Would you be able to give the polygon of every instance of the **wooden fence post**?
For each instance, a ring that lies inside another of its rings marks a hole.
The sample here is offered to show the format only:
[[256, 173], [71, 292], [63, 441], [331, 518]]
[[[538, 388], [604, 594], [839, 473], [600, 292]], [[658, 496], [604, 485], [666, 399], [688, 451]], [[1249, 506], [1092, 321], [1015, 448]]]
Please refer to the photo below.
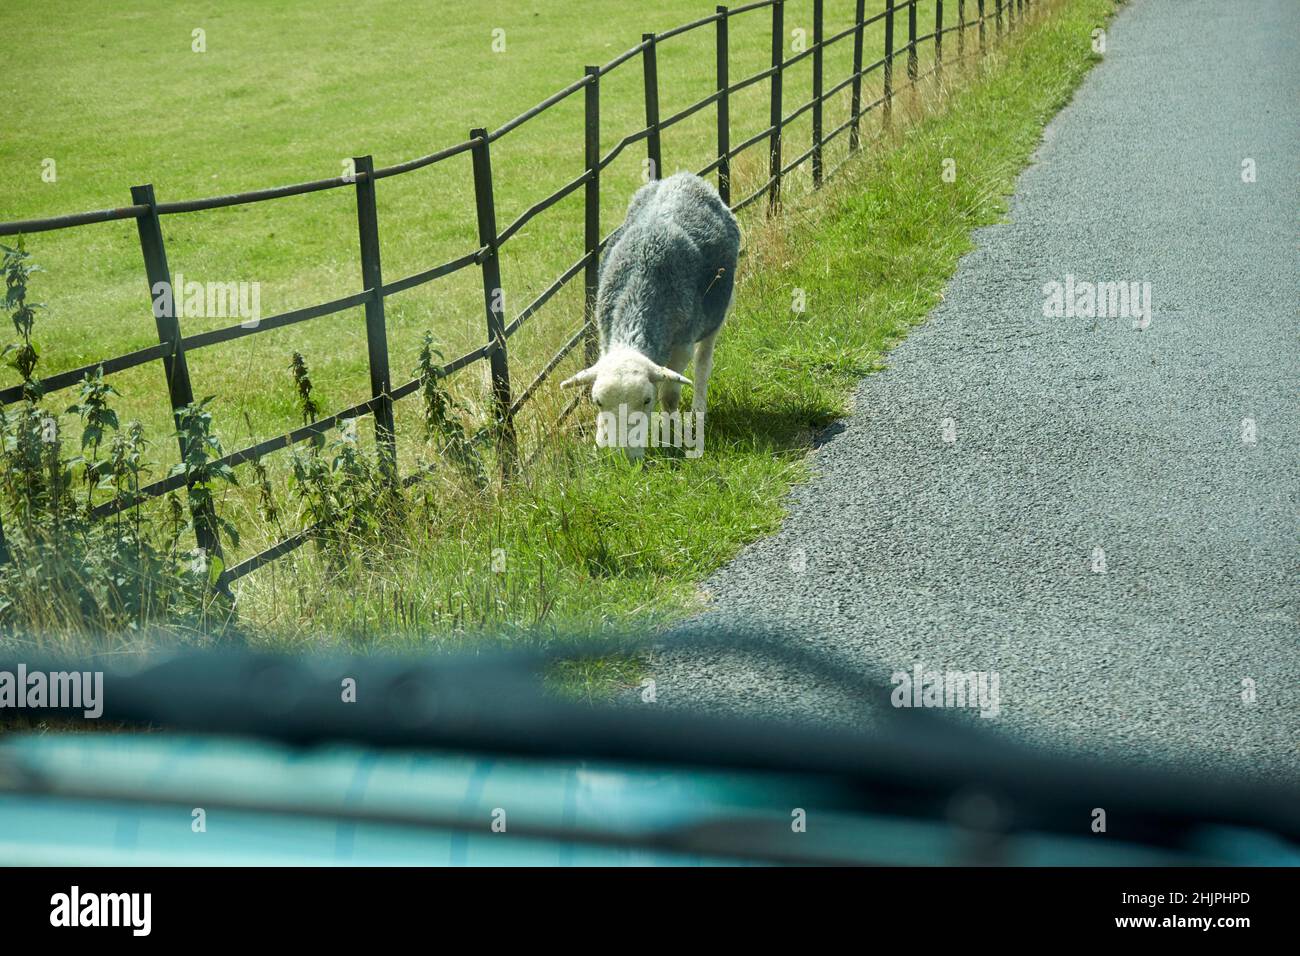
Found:
[[715, 8], [718, 15], [716, 38], [716, 85], [718, 93], [717, 126], [718, 190], [724, 205], [731, 206], [731, 193], [729, 97], [729, 64], [728, 7], [719, 5]]
[[822, 148], [823, 126], [823, 23], [824, 19], [823, 0], [813, 0], [813, 58], [812, 157], [812, 171], [814, 188], [820, 188], [823, 177], [823, 153]]
[[585, 162], [589, 176], [585, 189], [585, 247], [588, 258], [584, 270], [585, 297], [584, 302], [584, 321], [589, 325], [584, 345], [584, 353], [587, 366], [594, 364], [598, 357], [598, 338], [596, 326], [596, 306], [598, 291], [600, 228], [600, 142], [599, 89], [600, 67], [587, 65], [585, 72], [588, 78], [585, 94]]
[[893, 70], [894, 46], [894, 0], [886, 0], [886, 15], [884, 21], [883, 110], [883, 122], [887, 127], [892, 124]]
[[865, 0], [856, 0], [855, 11], [855, 26], [853, 61], [853, 78], [851, 86], [851, 122], [849, 150], [857, 150], [860, 146], [861, 77], [863, 54], [863, 21], [865, 17]]
[[382, 472], [389, 482], [395, 484], [397, 479], [395, 433], [391, 387], [378, 227], [373, 158], [368, 155], [354, 158], [356, 197], [362, 281], [363, 287], [372, 293], [365, 303], [366, 334], [372, 398], [376, 401], [373, 413], [376, 443]]
[[490, 356], [490, 370], [502, 471], [507, 476], [513, 472], [516, 449], [516, 439], [513, 418], [507, 348], [504, 330], [504, 295], [501, 283], [491, 164], [487, 129], [477, 128], [470, 131], [470, 137], [473, 141], [472, 158], [479, 242], [483, 249], [482, 272], [488, 342], [496, 344]]
[[646, 32], [643, 36], [643, 67], [646, 125], [649, 130], [647, 138], [647, 155], [650, 165], [650, 179], [662, 179], [662, 160], [658, 88], [656, 43], [655, 34]]
[[961, 61], [964, 57], [964, 36], [966, 28], [965, 7], [965, 0], [957, 0], [958, 28], [957, 38], [958, 50], [958, 60]]
[[1004, 0], [995, 0], [995, 15], [996, 33], [1000, 38], [1003, 33], [1003, 4]]
[[909, 81], [915, 96], [915, 85], [918, 75], [918, 58], [916, 45], [917, 31], [917, 0], [910, 0], [908, 7], [908, 51], [907, 72]]
[[774, 214], [779, 206], [780, 199], [782, 140], [782, 88], [784, 51], [783, 0], [775, 0], [772, 7], [770, 114], [770, 136], [769, 193], [768, 216]]
[[[185, 292], [173, 288], [152, 184], [131, 187], [132, 204], [148, 206], [148, 211], [137, 218], [137, 228], [146, 270], [152, 309], [160, 344], [166, 347], [162, 360], [175, 422], [179, 433], [181, 423], [180, 410], [195, 402], [179, 324], [175, 309], [176, 298]], [[190, 503], [198, 547], [208, 555], [221, 559], [222, 554], [219, 537], [215, 534], [216, 522], [215, 512], [210, 503], [205, 507]], [[183, 434], [177, 434], [182, 462], [190, 458], [190, 443]]]
[[943, 11], [943, 0], [936, 0], [935, 25], [935, 68], [936, 80], [942, 77], [942, 38], [944, 22]]
[[979, 28], [978, 32], [981, 57], [986, 53], [986, 25], [985, 21], [986, 13], [985, 0], [977, 0], [978, 4], [978, 22]]

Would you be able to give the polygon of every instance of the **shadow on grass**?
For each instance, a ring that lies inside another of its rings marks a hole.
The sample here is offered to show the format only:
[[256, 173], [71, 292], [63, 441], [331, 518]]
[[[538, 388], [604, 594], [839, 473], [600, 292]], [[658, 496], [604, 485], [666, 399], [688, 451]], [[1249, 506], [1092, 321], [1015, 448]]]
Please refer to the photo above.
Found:
[[724, 402], [709, 410], [706, 425], [706, 442], [764, 453], [782, 454], [803, 451], [816, 445], [817, 436], [842, 417], [842, 410], [830, 408], [825, 405], [799, 402], [793, 404], [773, 400], [758, 403], [738, 405], [732, 402]]

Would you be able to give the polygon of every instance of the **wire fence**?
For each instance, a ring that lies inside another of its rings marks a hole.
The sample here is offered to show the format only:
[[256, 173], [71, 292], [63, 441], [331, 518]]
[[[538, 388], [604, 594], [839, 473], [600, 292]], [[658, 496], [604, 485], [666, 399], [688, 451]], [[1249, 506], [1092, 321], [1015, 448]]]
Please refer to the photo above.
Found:
[[[662, 132], [709, 107], [716, 107], [716, 157], [697, 173], [715, 176], [722, 200], [736, 213], [766, 198], [769, 216], [780, 207], [783, 177], [810, 160], [814, 188], [824, 183], [824, 148], [847, 131], [850, 154], [861, 148], [861, 118], [877, 108], [888, 124], [895, 96], [944, 68], [944, 38], [956, 33], [957, 60], [987, 52], [990, 29], [999, 38], [1023, 18], [1031, 0], [935, 0], [934, 30], [918, 34], [918, 0], [884, 0], [881, 12], [867, 15], [866, 0], [856, 0], [852, 26], [824, 37], [824, 0], [813, 0], [813, 37], [806, 49], [785, 57], [784, 0], [756, 0], [656, 34], [645, 33], [640, 43], [601, 66], [587, 66], [584, 76], [493, 131], [475, 127], [466, 141], [403, 163], [375, 169], [371, 155], [354, 157], [352, 174], [291, 185], [187, 201], [158, 202], [151, 184], [131, 187], [131, 206], [0, 224], [0, 236], [23, 235], [118, 220], [136, 220], [159, 344], [42, 378], [45, 393], [74, 386], [101, 368], [105, 375], [161, 361], [174, 414], [195, 401], [186, 357], [197, 350], [364, 306], [371, 396], [369, 400], [226, 455], [218, 464], [236, 466], [324, 434], [346, 420], [372, 416], [380, 457], [393, 481], [399, 481], [393, 404], [419, 391], [420, 378], [394, 385], [390, 376], [385, 298], [471, 267], [481, 270], [486, 335], [484, 344], [441, 366], [443, 377], [483, 360], [489, 364], [494, 432], [503, 468], [511, 470], [516, 456], [515, 415], [559, 365], [580, 343], [593, 361], [597, 350], [595, 311], [599, 257], [610, 236], [601, 234], [600, 174], [628, 148], [644, 141], [649, 176], [662, 174]], [[185, 336], [176, 314], [161, 217], [255, 203], [345, 187], [355, 191], [362, 290], [351, 295], [243, 324]], [[376, 202], [376, 182], [443, 162], [468, 152], [471, 156], [478, 247], [450, 260], [392, 281], [384, 282]], [[584, 172], [526, 210], [501, 230], [497, 225], [491, 147], [514, 130], [581, 91], [584, 101]], [[585, 193], [584, 253], [507, 323], [505, 317], [499, 250], [531, 220], [581, 188]], [[584, 323], [517, 395], [513, 392], [508, 344], [512, 336], [580, 273], [584, 284]], [[657, 44], [683, 34], [712, 27], [716, 37], [716, 90], [666, 118], [660, 116]], [[646, 125], [601, 154], [601, 79], [638, 58], [642, 66]], [[729, 26], [736, 17], [767, 10], [771, 24], [771, 66], [740, 80], [731, 80]], [[731, 96], [762, 81], [769, 83], [769, 125], [737, 144], [731, 144]], [[761, 145], [768, 151], [767, 179], [738, 201], [732, 194], [732, 160]], [[221, 588], [312, 539], [313, 530], [305, 529], [222, 571]], [[808, 57], [812, 66], [812, 97], [786, 114], [783, 78], [787, 70]], [[824, 50], [852, 37], [852, 72], [826, 89], [823, 65]], [[810, 112], [812, 140], [806, 150], [786, 161], [783, 130]], [[829, 131], [824, 129], [824, 103], [848, 88], [851, 99], [848, 119]], [[185, 474], [174, 474], [140, 487], [139, 497], [156, 498], [186, 486]], [[865, 64], [864, 29], [881, 21], [885, 30], [881, 57]], [[210, 520], [195, 520], [197, 543], [206, 553], [222, 557]], [[883, 94], [868, 104], [862, 102], [863, 80], [879, 71], [883, 79]], [[0, 389], [0, 408], [24, 399], [23, 385]], [[932, 43], [933, 66], [921, 74], [917, 48]], [[125, 505], [107, 501], [92, 509], [93, 518], [110, 517]], [[907, 83], [895, 84], [894, 63], [906, 55]], [[896, 19], [906, 10], [906, 38], [896, 43]], [[956, 14], [946, 22], [945, 5]]]

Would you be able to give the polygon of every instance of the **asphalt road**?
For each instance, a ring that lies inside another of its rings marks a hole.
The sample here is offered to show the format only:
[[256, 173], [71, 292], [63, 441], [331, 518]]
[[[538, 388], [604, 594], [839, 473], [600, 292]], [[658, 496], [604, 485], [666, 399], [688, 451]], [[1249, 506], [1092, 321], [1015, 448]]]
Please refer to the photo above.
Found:
[[[1232, 762], [1271, 776], [1300, 776], [1300, 630], [1297, 619], [1297, 465], [1300, 461], [1297, 216], [1300, 193], [1300, 4], [1292, 0], [1136, 0], [1112, 21], [1105, 57], [1048, 129], [1034, 163], [1020, 178], [1007, 223], [980, 230], [937, 309], [856, 392], [855, 411], [814, 453], [815, 479], [793, 491], [782, 531], [749, 547], [704, 585], [712, 603], [686, 630], [755, 626], [778, 631], [789, 644], [835, 654], [875, 680], [886, 703], [892, 674], [922, 669], [998, 674], [998, 716], [966, 718], [1004, 733], [1086, 752], [1198, 765]], [[862, 720], [852, 696], [781, 661], [682, 651], [674, 631], [651, 659], [658, 705], [766, 711], [830, 720]], [[1150, 283], [1151, 324], [1138, 330], [1130, 317], [1044, 316], [1045, 284], [1085, 281]], [[1245, 160], [1253, 160], [1255, 182], [1242, 181]]]

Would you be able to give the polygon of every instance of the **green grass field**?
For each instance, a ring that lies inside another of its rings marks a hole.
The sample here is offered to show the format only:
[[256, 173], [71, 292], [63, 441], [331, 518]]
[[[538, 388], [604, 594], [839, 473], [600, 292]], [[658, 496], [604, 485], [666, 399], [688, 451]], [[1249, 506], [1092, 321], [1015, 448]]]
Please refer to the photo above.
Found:
[[[190, 3], [79, 3], [61, 10], [76, 30], [52, 31], [36, 5], [10, 5], [6, 35], [12, 74], [26, 78], [9, 120], [16, 132], [0, 143], [0, 175], [7, 184], [0, 219], [30, 218], [128, 204], [130, 185], [152, 181], [160, 201], [202, 197], [339, 175], [345, 158], [368, 153], [385, 166], [463, 141], [472, 126], [496, 127], [639, 41], [643, 32], [667, 29], [713, 12], [698, 0], [633, 5], [604, 0], [456, 5], [383, 1], [369, 5], [363, 22], [341, 1], [268, 5], [254, 0], [232, 0], [216, 9]], [[258, 282], [263, 316], [342, 297], [361, 288], [354, 193], [338, 190], [163, 219], [171, 269], [189, 281]], [[196, 396], [216, 395], [216, 429], [229, 451], [300, 424], [285, 369], [293, 350], [306, 355], [325, 411], [346, 408], [370, 397], [362, 311], [356, 309], [194, 353], [189, 358]], [[46, 375], [156, 342], [134, 224], [127, 220], [32, 236], [28, 247], [45, 270], [34, 294], [48, 306], [36, 336]], [[381, 182], [378, 195], [385, 278], [390, 282], [477, 248], [470, 161], [465, 154], [441, 164]], [[502, 139], [493, 150], [499, 228], [582, 171], [583, 97], [576, 95]], [[393, 381], [409, 380], [424, 329], [432, 330], [450, 359], [485, 341], [480, 275], [471, 269], [392, 297], [386, 303]], [[530, 223], [504, 247], [502, 269], [508, 321], [582, 255], [583, 203], [581, 190]], [[714, 32], [710, 26], [663, 42], [659, 50], [661, 113], [665, 117], [714, 91]], [[574, 281], [510, 341], [512, 376], [524, 387], [581, 324], [581, 285]], [[602, 151], [644, 124], [641, 64], [635, 58], [602, 80]], [[171, 417], [160, 367], [152, 364], [116, 375], [122, 417], [141, 419], [156, 439], [168, 435]], [[715, 113], [707, 108], [663, 134], [667, 170], [703, 168], [716, 155]], [[732, 19], [730, 68], [733, 83], [770, 63], [770, 13], [759, 9]], [[602, 230], [613, 229], [643, 175], [644, 145], [635, 143], [602, 176]], [[768, 124], [767, 84], [756, 84], [733, 97], [731, 142], [738, 143]], [[745, 196], [766, 177], [766, 153], [760, 144], [735, 161], [733, 196]], [[785, 14], [787, 57], [812, 39], [812, 2], [789, 2]], [[472, 410], [485, 410], [486, 373], [480, 364], [463, 372], [455, 386]], [[811, 57], [785, 75], [787, 114], [811, 95]], [[851, 70], [853, 41], [847, 37], [826, 52], [827, 87]], [[853, 0], [826, 3], [825, 30], [828, 36], [852, 23]], [[807, 113], [786, 130], [786, 158], [807, 149], [811, 126]], [[866, 62], [883, 54], [883, 24], [865, 30]], [[413, 417], [398, 413], [404, 452], [419, 445]], [[827, 130], [848, 116], [848, 92], [827, 106]], [[185, 319], [185, 334], [233, 324], [229, 318]], [[918, 8], [918, 32], [933, 28], [933, 0]], [[808, 190], [806, 170], [787, 185], [788, 196]], [[865, 83], [865, 102], [879, 95], [879, 71]], [[828, 164], [844, 156], [847, 135], [828, 149]], [[192, 51], [194, 29], [205, 30], [206, 52]], [[906, 16], [897, 16], [896, 47], [906, 38]], [[47, 158], [55, 162], [55, 182], [41, 177]], [[13, 372], [0, 369], [0, 386], [18, 381]], [[269, 542], [251, 533], [247, 552]], [[284, 469], [271, 461], [273, 474], [283, 487]], [[170, 456], [172, 445], [158, 440], [155, 451]], [[932, 54], [920, 49], [923, 70]]]
[[[69, 49], [35, 15], [16, 10], [15, 69], [29, 78], [36, 95], [19, 101], [16, 127], [34, 134], [7, 138], [0, 152], [0, 172], [17, 187], [0, 208], [4, 219], [108, 207], [129, 201], [128, 185], [150, 180], [162, 200], [218, 194], [338, 174], [345, 158], [369, 151], [382, 166], [459, 142], [475, 124], [494, 128], [580, 75], [582, 63], [605, 63], [650, 30], [663, 30], [711, 11], [694, 0], [676, 0], [649, 10], [620, 3], [465, 5], [445, 24], [436, 5], [377, 4], [362, 31], [350, 22], [345, 5], [225, 4], [214, 18], [183, 4], [87, 5], [76, 11], [78, 49]], [[164, 219], [172, 271], [195, 281], [257, 281], [264, 315], [339, 297], [360, 288], [353, 195], [343, 190]], [[41, 317], [42, 369], [48, 373], [151, 344], [154, 334], [133, 223], [96, 225], [33, 237], [31, 247], [46, 271], [37, 289], [52, 308]], [[308, 356], [325, 409], [345, 408], [369, 396], [361, 309], [191, 354], [196, 394], [218, 396], [217, 428], [229, 449], [298, 424], [284, 365], [294, 349]], [[435, 167], [384, 181], [378, 190], [386, 276], [391, 281], [476, 247], [469, 159], [462, 156]], [[581, 171], [582, 97], [575, 96], [497, 143], [494, 158], [500, 226]], [[393, 380], [408, 379], [423, 330], [432, 329], [449, 357], [470, 350], [484, 339], [479, 275], [471, 269], [387, 301]], [[507, 315], [514, 315], [582, 252], [582, 201], [579, 193], [533, 222], [504, 249]], [[709, 27], [665, 42], [659, 51], [664, 116], [713, 90], [713, 31]], [[526, 384], [579, 323], [580, 283], [573, 283], [510, 342], [515, 381]], [[603, 81], [603, 149], [644, 124], [639, 61], [632, 60]], [[149, 366], [117, 375], [123, 417], [140, 417], [154, 437], [167, 434], [169, 415], [159, 367]], [[769, 61], [769, 13], [762, 9], [736, 17], [731, 24], [732, 80], [760, 71]], [[665, 165], [700, 168], [714, 157], [713, 111], [705, 110], [664, 134]], [[606, 173], [602, 186], [604, 228], [613, 228], [642, 176], [643, 149], [637, 143]], [[734, 98], [733, 143], [767, 123], [766, 85], [758, 83]], [[790, 3], [786, 12], [787, 55], [811, 35], [811, 3]], [[735, 196], [746, 194], [766, 173], [761, 145], [737, 161]], [[787, 113], [811, 90], [810, 58], [786, 76]], [[827, 85], [848, 72], [853, 46], [848, 38], [826, 52]], [[458, 383], [472, 406], [482, 407], [484, 372], [476, 366]], [[851, 23], [852, 2], [828, 3], [827, 35]], [[810, 127], [806, 115], [787, 131], [787, 156], [806, 148]], [[865, 31], [868, 60], [884, 48], [880, 23]], [[187, 334], [229, 324], [230, 320], [201, 318], [184, 322]], [[847, 93], [828, 108], [827, 127], [847, 116]], [[193, 29], [205, 30], [206, 53], [191, 51]], [[40, 176], [46, 158], [56, 161], [55, 183]], [[497, 29], [504, 30], [505, 51], [492, 50]], [[874, 99], [880, 79], [872, 76], [864, 95]], [[791, 182], [789, 192], [807, 188], [806, 174]], [[906, 34], [906, 17], [898, 17], [897, 44]], [[920, 8], [921, 33], [934, 14]], [[410, 427], [402, 429], [406, 447], [416, 440]], [[827, 160], [843, 154], [842, 136]]]
[[[674, 0], [649, 6], [613, 2], [461, 4], [382, 2], [367, 5], [364, 22], [341, 0], [284, 5], [237, 0], [219, 5], [87, 2], [62, 8], [75, 30], [51, 30], [36, 5], [9, 4], [6, 27], [9, 69], [25, 83], [7, 119], [14, 131], [0, 145], [0, 173], [7, 184], [0, 219], [24, 218], [127, 204], [130, 185], [152, 181], [160, 201], [194, 198], [338, 175], [346, 158], [368, 152], [383, 166], [463, 141], [472, 126], [494, 128], [580, 76], [585, 63], [602, 63], [639, 41], [642, 32], [667, 28], [713, 11], [698, 0]], [[341, 190], [168, 218], [164, 222], [172, 270], [196, 281], [259, 281], [264, 315], [347, 295], [360, 287], [353, 193]], [[44, 370], [54, 371], [151, 343], [154, 335], [133, 224], [125, 221], [33, 237], [32, 248], [48, 271], [41, 291], [53, 306], [42, 322]], [[305, 350], [336, 408], [363, 399], [368, 385], [359, 309], [193, 356], [196, 390], [222, 397], [225, 433], [235, 440], [247, 409], [257, 428], [275, 431], [293, 421], [280, 367], [292, 348]], [[464, 155], [437, 166], [384, 181], [378, 190], [385, 276], [396, 279], [477, 248], [469, 157]], [[582, 171], [582, 96], [575, 96], [496, 143], [494, 155], [499, 226]], [[394, 369], [410, 369], [422, 329], [430, 327], [455, 355], [482, 343], [484, 334], [479, 277], [471, 270], [395, 297], [387, 304]], [[507, 314], [512, 317], [583, 251], [581, 192], [530, 224], [503, 251]], [[663, 116], [713, 92], [713, 31], [709, 27], [665, 42], [659, 50]], [[512, 341], [518, 378], [525, 380], [576, 327], [581, 297], [569, 293]], [[644, 124], [640, 63], [634, 58], [602, 82], [603, 149]], [[703, 167], [714, 155], [714, 114], [707, 109], [664, 134], [664, 158], [668, 169]], [[731, 73], [737, 79], [767, 67], [769, 17], [762, 9], [734, 18]], [[603, 226], [612, 229], [641, 178], [644, 147], [637, 143], [603, 176]], [[156, 367], [121, 376], [129, 407], [161, 426], [167, 419]], [[732, 108], [734, 143], [767, 125], [766, 84], [756, 84], [737, 96]], [[736, 196], [762, 179], [764, 159], [761, 145], [738, 162]], [[810, 58], [786, 76], [786, 112], [809, 96]], [[811, 3], [787, 4], [787, 55], [794, 50], [796, 30], [811, 31]], [[828, 52], [826, 70], [831, 81], [848, 73], [853, 43], [847, 39]], [[827, 3], [827, 32], [849, 24], [853, 3]], [[810, 125], [806, 116], [788, 130], [788, 156], [807, 147]], [[186, 322], [187, 334], [230, 323], [218, 318]], [[881, 55], [881, 26], [868, 30], [867, 52]], [[207, 52], [191, 52], [191, 30], [205, 29]], [[828, 110], [828, 124], [845, 118], [846, 96]], [[43, 160], [55, 160], [57, 181], [42, 181]], [[496, 29], [504, 30], [505, 52], [491, 49]]]
[[[547, 627], [586, 633], [682, 611], [702, 576], [779, 522], [781, 495], [803, 472], [802, 455], [814, 431], [842, 413], [849, 388], [934, 303], [976, 226], [996, 218], [1047, 117], [1065, 100], [1089, 63], [1088, 32], [1112, 10], [1112, 0], [1052, 2], [981, 67], [950, 70], [948, 108], [922, 112], [898, 135], [878, 140], [879, 114], [864, 119], [867, 153], [817, 197], [804, 171], [789, 176], [786, 218], [765, 225], [759, 204], [743, 221], [748, 253], [737, 309], [719, 347], [705, 457], [632, 469], [602, 460], [566, 431], [547, 430], [562, 397], [547, 387], [521, 423], [528, 445], [543, 452], [523, 481], [485, 497], [441, 493], [436, 519], [383, 542], [341, 577], [328, 574], [306, 549], [240, 582], [241, 615], [267, 640], [296, 643], [329, 633], [363, 640]], [[6, 63], [14, 92], [0, 149], [0, 219], [27, 218], [127, 204], [132, 183], [153, 182], [160, 200], [191, 198], [338, 175], [345, 157], [368, 153], [385, 166], [461, 141], [473, 126], [495, 127], [656, 30], [712, 13], [713, 4], [676, 0], [649, 6], [595, 1], [457, 5], [379, 1], [364, 10], [333, 0], [304, 4], [77, 3], [59, 8], [72, 29], [51, 29], [44, 8], [19, 0], [7, 7]], [[341, 189], [250, 206], [163, 218], [172, 270], [199, 281], [258, 281], [265, 315], [345, 295], [360, 288], [353, 192]], [[154, 332], [134, 224], [125, 221], [31, 236], [27, 246], [42, 267], [33, 297], [47, 304], [35, 334], [45, 374], [153, 343]], [[360, 309], [198, 352], [189, 359], [197, 395], [216, 395], [217, 429], [229, 450], [299, 424], [286, 364], [294, 349], [306, 354], [327, 412], [369, 397]], [[476, 247], [469, 159], [462, 158], [378, 183], [385, 280], [392, 281]], [[578, 95], [493, 146], [499, 226], [582, 171], [582, 100]], [[480, 275], [472, 269], [387, 300], [393, 380], [409, 379], [422, 332], [431, 328], [450, 357], [482, 343]], [[508, 320], [583, 252], [581, 192], [531, 222], [502, 254]], [[713, 32], [706, 29], [661, 44], [659, 70], [665, 116], [713, 90]], [[580, 279], [511, 339], [512, 376], [521, 388], [581, 322]], [[161, 369], [150, 365], [115, 377], [120, 414], [144, 420], [162, 458], [174, 453]], [[640, 66], [635, 59], [602, 82], [603, 149], [643, 124]], [[666, 171], [704, 166], [714, 155], [714, 112], [706, 109], [663, 136]], [[767, 66], [769, 14], [755, 10], [732, 23], [732, 81]], [[642, 174], [640, 144], [628, 149], [602, 180], [602, 226], [614, 227]], [[759, 83], [732, 100], [733, 144], [767, 125], [767, 87]], [[226, 491], [225, 509], [247, 527], [245, 553], [278, 536], [253, 516], [249, 492]], [[745, 196], [766, 174], [762, 146], [736, 165], [733, 196]], [[477, 413], [486, 405], [482, 365], [459, 373], [457, 393]], [[811, 22], [811, 1], [786, 3], [787, 56]], [[785, 76], [787, 115], [810, 91], [810, 57]], [[826, 56], [827, 87], [848, 73], [853, 43], [846, 38]], [[415, 409], [397, 407], [403, 458], [419, 449]], [[852, 0], [827, 0], [827, 35], [851, 23]], [[806, 116], [786, 131], [787, 158], [807, 148]], [[878, 23], [866, 32], [867, 63], [880, 57], [883, 31]], [[847, 92], [827, 107], [828, 130], [847, 116]], [[959, 161], [955, 184], [939, 178], [944, 156]], [[509, 556], [506, 574], [490, 572], [493, 547]], [[932, 2], [918, 14], [921, 34], [934, 29]], [[791, 312], [794, 288], [807, 290], [807, 312]], [[207, 53], [191, 52], [193, 29], [205, 29]], [[828, 167], [844, 158], [847, 135], [828, 151]], [[188, 333], [232, 323], [205, 319], [185, 324]], [[40, 177], [47, 157], [57, 162], [57, 182]], [[492, 51], [495, 29], [504, 30], [505, 52]], [[878, 96], [878, 74], [864, 89], [864, 101]], [[900, 15], [895, 45], [906, 39], [906, 15]], [[923, 104], [945, 100], [930, 83]]]

